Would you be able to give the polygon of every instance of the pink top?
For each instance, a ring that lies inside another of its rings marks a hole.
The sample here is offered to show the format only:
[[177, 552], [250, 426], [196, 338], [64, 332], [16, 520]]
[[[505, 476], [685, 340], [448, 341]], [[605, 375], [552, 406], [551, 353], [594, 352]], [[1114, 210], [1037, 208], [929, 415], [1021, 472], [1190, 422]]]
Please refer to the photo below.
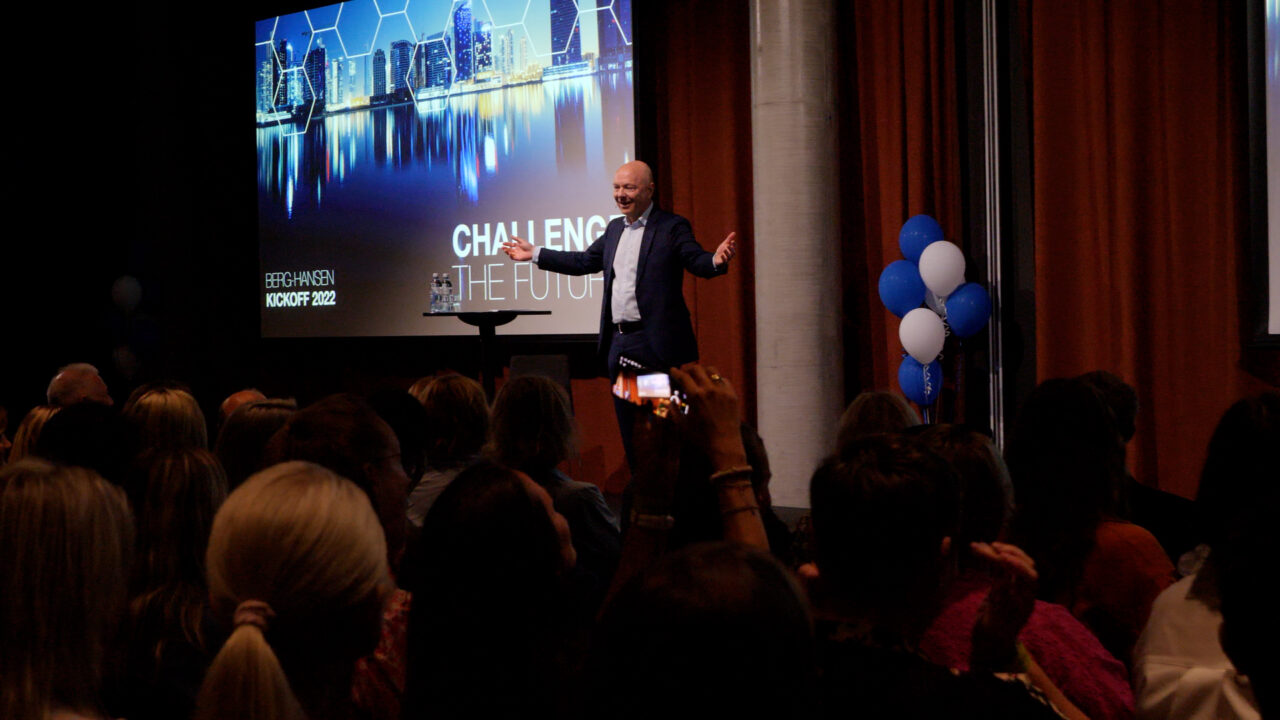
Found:
[[407, 643], [407, 626], [412, 594], [397, 588], [384, 610], [381, 637], [374, 653], [357, 661], [352, 691], [353, 703], [367, 718], [397, 720], [401, 717], [401, 702], [404, 691], [406, 671]]
[[[1091, 719], [1128, 719], [1134, 716], [1134, 701], [1125, 666], [1114, 658], [1091, 632], [1063, 606], [1036, 600], [1034, 610], [1018, 638], [1060, 690]], [[971, 646], [972, 630], [990, 586], [990, 580], [980, 573], [972, 572], [963, 575], [952, 584], [941, 611], [920, 641], [920, 652], [929, 660], [937, 664], [967, 671]]]

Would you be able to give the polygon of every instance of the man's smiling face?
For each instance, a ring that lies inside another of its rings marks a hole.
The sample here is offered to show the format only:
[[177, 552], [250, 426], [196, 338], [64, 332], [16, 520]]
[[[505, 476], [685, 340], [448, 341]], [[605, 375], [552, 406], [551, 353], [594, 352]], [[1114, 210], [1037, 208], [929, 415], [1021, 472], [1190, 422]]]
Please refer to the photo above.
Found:
[[636, 221], [651, 204], [654, 188], [651, 171], [644, 163], [636, 161], [623, 165], [615, 174], [613, 185], [613, 193], [616, 205], [630, 223]]

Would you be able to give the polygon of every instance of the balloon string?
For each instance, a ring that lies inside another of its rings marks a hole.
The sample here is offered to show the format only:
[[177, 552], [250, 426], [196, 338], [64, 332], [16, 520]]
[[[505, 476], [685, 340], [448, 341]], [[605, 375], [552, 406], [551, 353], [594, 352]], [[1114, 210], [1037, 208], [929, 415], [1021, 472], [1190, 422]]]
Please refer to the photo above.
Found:
[[922, 370], [923, 390], [924, 388], [923, 396], [926, 401], [928, 401], [932, 393], [932, 385], [930, 380], [929, 365], [924, 365]]

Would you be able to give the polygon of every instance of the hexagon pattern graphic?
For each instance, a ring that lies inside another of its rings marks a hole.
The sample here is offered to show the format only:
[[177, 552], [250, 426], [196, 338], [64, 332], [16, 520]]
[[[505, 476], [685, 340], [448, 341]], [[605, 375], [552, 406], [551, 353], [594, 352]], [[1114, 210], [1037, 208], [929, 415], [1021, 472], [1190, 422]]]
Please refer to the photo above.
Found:
[[[527, 0], [522, 7], [517, 4], [498, 5], [500, 12], [492, 12], [489, 0], [457, 0], [447, 3], [433, 0], [351, 0], [342, 3], [260, 20], [255, 25], [255, 45], [269, 47], [280, 83], [272, 90], [273, 103], [290, 102], [290, 83], [305, 84], [304, 97], [310, 98], [306, 121], [301, 130], [290, 132], [283, 118], [275, 120], [285, 136], [305, 134], [309, 129], [317, 98], [323, 96], [324, 88], [317, 91], [306, 69], [318, 37], [336, 37], [337, 47], [325, 42], [326, 50], [340, 51], [339, 57], [348, 60], [372, 55], [383, 30], [402, 33], [407, 27], [409, 37], [396, 39], [413, 45], [411, 49], [392, 48], [393, 53], [408, 51], [401, 85], [388, 76], [389, 88], [412, 87], [413, 67], [429, 67], [432, 57], [447, 59], [450, 81], [445, 83], [446, 95], [451, 94], [459, 76], [459, 54], [452, 40], [459, 9], [468, 8], [472, 24], [484, 21], [495, 35], [507, 29], [518, 42], [527, 42], [530, 57], [547, 58], [569, 53], [575, 37], [580, 35], [583, 17], [606, 12], [613, 16], [612, 28], [616, 29], [625, 45], [632, 45], [617, 17], [619, 0], [609, 0], [608, 4], [584, 9], [578, 0], [545, 0], [554, 7], [558, 2], [573, 7], [574, 20], [562, 46], [539, 47], [536, 33], [530, 31], [526, 23], [535, 0]], [[301, 54], [301, 60], [293, 64], [282, 58], [276, 38], [288, 35], [288, 27], [297, 28], [300, 22], [306, 23], [307, 46]], [[372, 35], [359, 31], [376, 15], [378, 20]], [[410, 91], [410, 97], [418, 104], [418, 92]], [[389, 57], [393, 70], [398, 62]]]

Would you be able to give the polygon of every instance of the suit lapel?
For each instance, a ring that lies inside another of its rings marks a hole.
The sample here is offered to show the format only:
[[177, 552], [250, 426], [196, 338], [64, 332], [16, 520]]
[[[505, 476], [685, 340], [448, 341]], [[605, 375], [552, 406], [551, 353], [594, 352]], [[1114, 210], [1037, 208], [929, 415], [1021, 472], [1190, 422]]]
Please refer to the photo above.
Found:
[[605, 250], [602, 268], [607, 281], [612, 277], [612, 270], [614, 261], [624, 225], [625, 220], [620, 222], [614, 220], [606, 230], [606, 239]]
[[636, 285], [639, 287], [645, 271], [648, 256], [652, 248], [656, 232], [657, 222], [660, 216], [660, 212], [655, 206], [650, 211], [644, 229], [638, 261]]

